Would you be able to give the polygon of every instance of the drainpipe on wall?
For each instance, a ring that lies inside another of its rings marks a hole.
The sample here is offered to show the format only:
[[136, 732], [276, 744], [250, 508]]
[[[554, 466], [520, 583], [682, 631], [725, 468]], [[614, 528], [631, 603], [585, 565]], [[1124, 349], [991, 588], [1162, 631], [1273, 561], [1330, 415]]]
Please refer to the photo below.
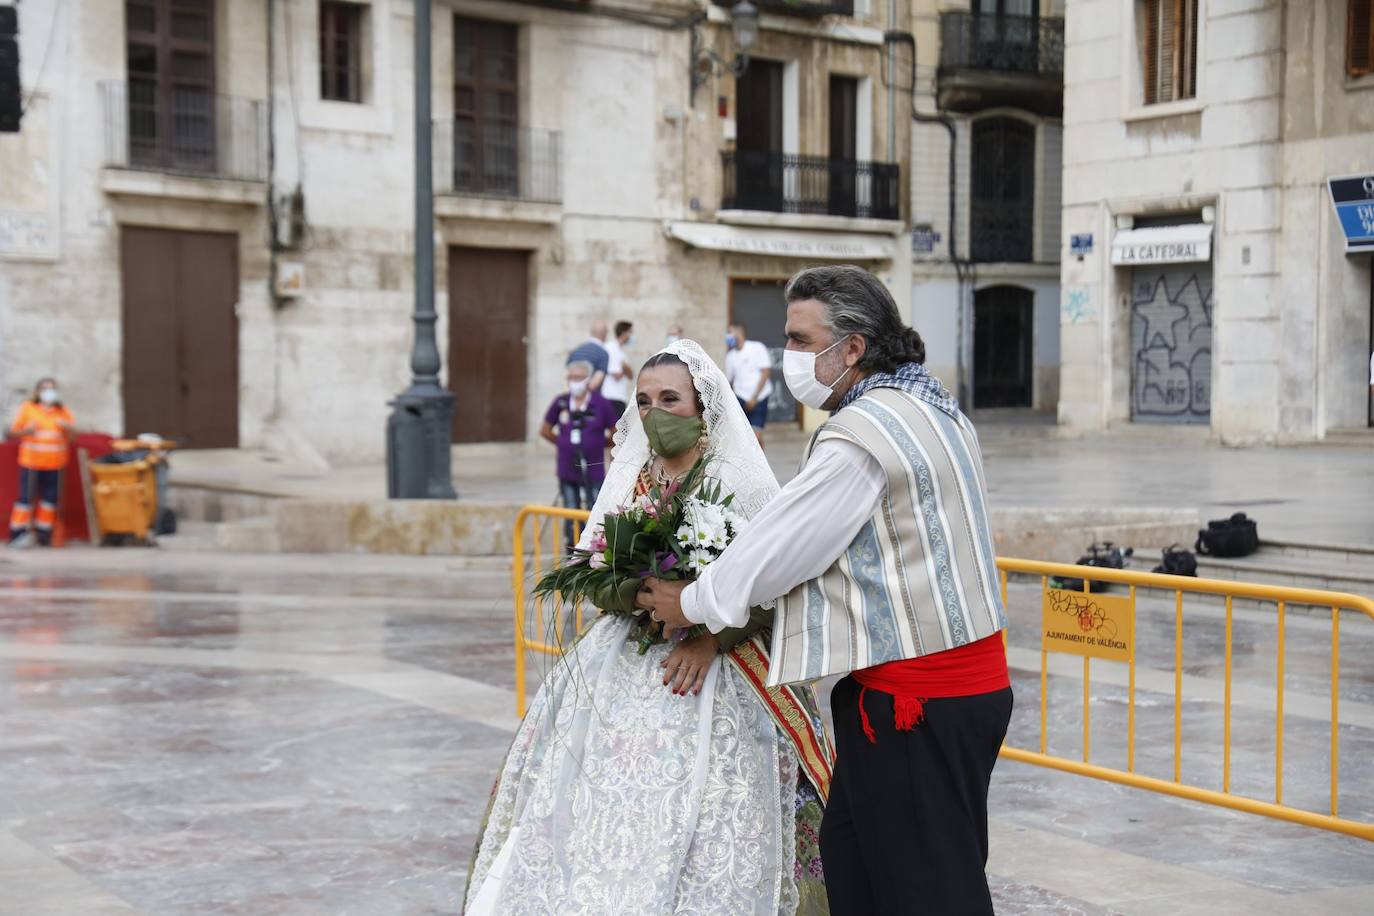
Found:
[[917, 72], [915, 39], [910, 37], [912, 51], [911, 76], [912, 83], [911, 106], [912, 119], [918, 123], [939, 124], [947, 131], [949, 142], [947, 188], [948, 210], [948, 244], [949, 258], [956, 271], [957, 292], [956, 367], [957, 396], [961, 406], [968, 406], [968, 386], [966, 381], [965, 362], [966, 310], [965, 303], [966, 289], [972, 281], [972, 264], [958, 255], [956, 243], [957, 207], [957, 134], [954, 121], [940, 111], [933, 115], [923, 114], [916, 107], [916, 82]]

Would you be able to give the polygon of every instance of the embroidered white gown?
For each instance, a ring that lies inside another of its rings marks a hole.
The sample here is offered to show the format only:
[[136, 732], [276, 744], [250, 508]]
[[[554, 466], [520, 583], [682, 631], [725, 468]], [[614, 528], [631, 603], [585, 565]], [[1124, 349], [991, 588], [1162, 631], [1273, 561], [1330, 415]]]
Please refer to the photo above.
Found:
[[601, 616], [579, 643], [558, 662], [535, 697], [504, 764], [467, 889], [468, 916], [543, 914], [550, 916], [665, 916], [759, 916], [795, 913], [798, 903], [795, 836], [798, 784], [798, 756], [734, 666], [718, 655], [699, 695], [677, 696], [662, 684], [662, 664], [671, 647], [660, 644], [639, 655], [628, 618]]

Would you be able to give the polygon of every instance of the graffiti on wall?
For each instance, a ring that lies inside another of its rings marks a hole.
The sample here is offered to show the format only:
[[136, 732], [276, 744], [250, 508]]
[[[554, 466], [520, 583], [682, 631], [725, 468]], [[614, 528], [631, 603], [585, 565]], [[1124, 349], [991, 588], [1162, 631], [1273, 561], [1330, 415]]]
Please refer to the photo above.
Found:
[[1208, 265], [1188, 265], [1170, 268], [1138, 268], [1133, 272], [1131, 314], [1132, 368], [1131, 418], [1182, 423], [1206, 423], [1210, 421], [1212, 328], [1212, 283]]
[[1096, 315], [1092, 305], [1090, 288], [1085, 286], [1076, 286], [1064, 288], [1062, 303], [1062, 309], [1064, 321], [1070, 324], [1077, 324], [1094, 319]]

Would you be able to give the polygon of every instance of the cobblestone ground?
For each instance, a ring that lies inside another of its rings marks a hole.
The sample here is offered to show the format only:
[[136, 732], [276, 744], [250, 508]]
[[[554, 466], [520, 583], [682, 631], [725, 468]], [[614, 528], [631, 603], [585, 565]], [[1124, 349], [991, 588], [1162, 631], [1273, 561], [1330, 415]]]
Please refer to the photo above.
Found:
[[[71, 549], [57, 553], [0, 554], [0, 914], [412, 914], [457, 912], [477, 820], [515, 724], [507, 571], [499, 565], [409, 558], [243, 556]], [[1366, 911], [1374, 894], [1374, 844], [1004, 760], [993, 779], [990, 876], [999, 913], [1333, 913]], [[1329, 806], [1329, 617], [1293, 612], [1287, 628], [1284, 800], [1320, 811]], [[1238, 606], [1234, 636], [1232, 789], [1264, 798], [1274, 791], [1274, 621], [1272, 611]], [[1222, 784], [1222, 611], [1199, 602], [1188, 606], [1184, 627], [1183, 778], [1211, 788]], [[1340, 811], [1346, 817], [1374, 822], [1374, 622], [1347, 617], [1342, 626]], [[1173, 763], [1173, 604], [1145, 600], [1140, 611], [1135, 765], [1143, 773], [1171, 778]], [[1032, 586], [1013, 585], [1011, 650], [1018, 704], [1009, 742], [1033, 749], [1039, 742], [1038, 598]], [[1127, 677], [1124, 667], [1095, 662], [1091, 675], [1092, 759], [1110, 765], [1125, 765]], [[1081, 755], [1082, 665], [1055, 657], [1048, 680], [1050, 751]]]

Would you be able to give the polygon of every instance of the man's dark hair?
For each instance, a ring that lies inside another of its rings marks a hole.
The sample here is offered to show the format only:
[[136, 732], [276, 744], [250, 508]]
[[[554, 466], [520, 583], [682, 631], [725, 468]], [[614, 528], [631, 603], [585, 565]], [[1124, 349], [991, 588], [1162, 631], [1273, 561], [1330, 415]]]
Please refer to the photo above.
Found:
[[748, 331], [747, 325], [742, 321], [736, 320], [731, 322], [730, 327], [738, 328], [741, 331], [747, 335]]
[[804, 269], [790, 279], [783, 293], [788, 303], [811, 299], [819, 300], [825, 307], [826, 322], [837, 340], [856, 334], [866, 339], [866, 350], [856, 367], [865, 372], [890, 372], [906, 362], [925, 363], [925, 345], [919, 334], [903, 322], [898, 307], [886, 287], [868, 271], [853, 265], [838, 265]]
[[620, 321], [615, 323], [614, 328], [614, 335], [618, 338], [626, 332], [631, 330], [633, 326], [631, 322], [625, 321]]

